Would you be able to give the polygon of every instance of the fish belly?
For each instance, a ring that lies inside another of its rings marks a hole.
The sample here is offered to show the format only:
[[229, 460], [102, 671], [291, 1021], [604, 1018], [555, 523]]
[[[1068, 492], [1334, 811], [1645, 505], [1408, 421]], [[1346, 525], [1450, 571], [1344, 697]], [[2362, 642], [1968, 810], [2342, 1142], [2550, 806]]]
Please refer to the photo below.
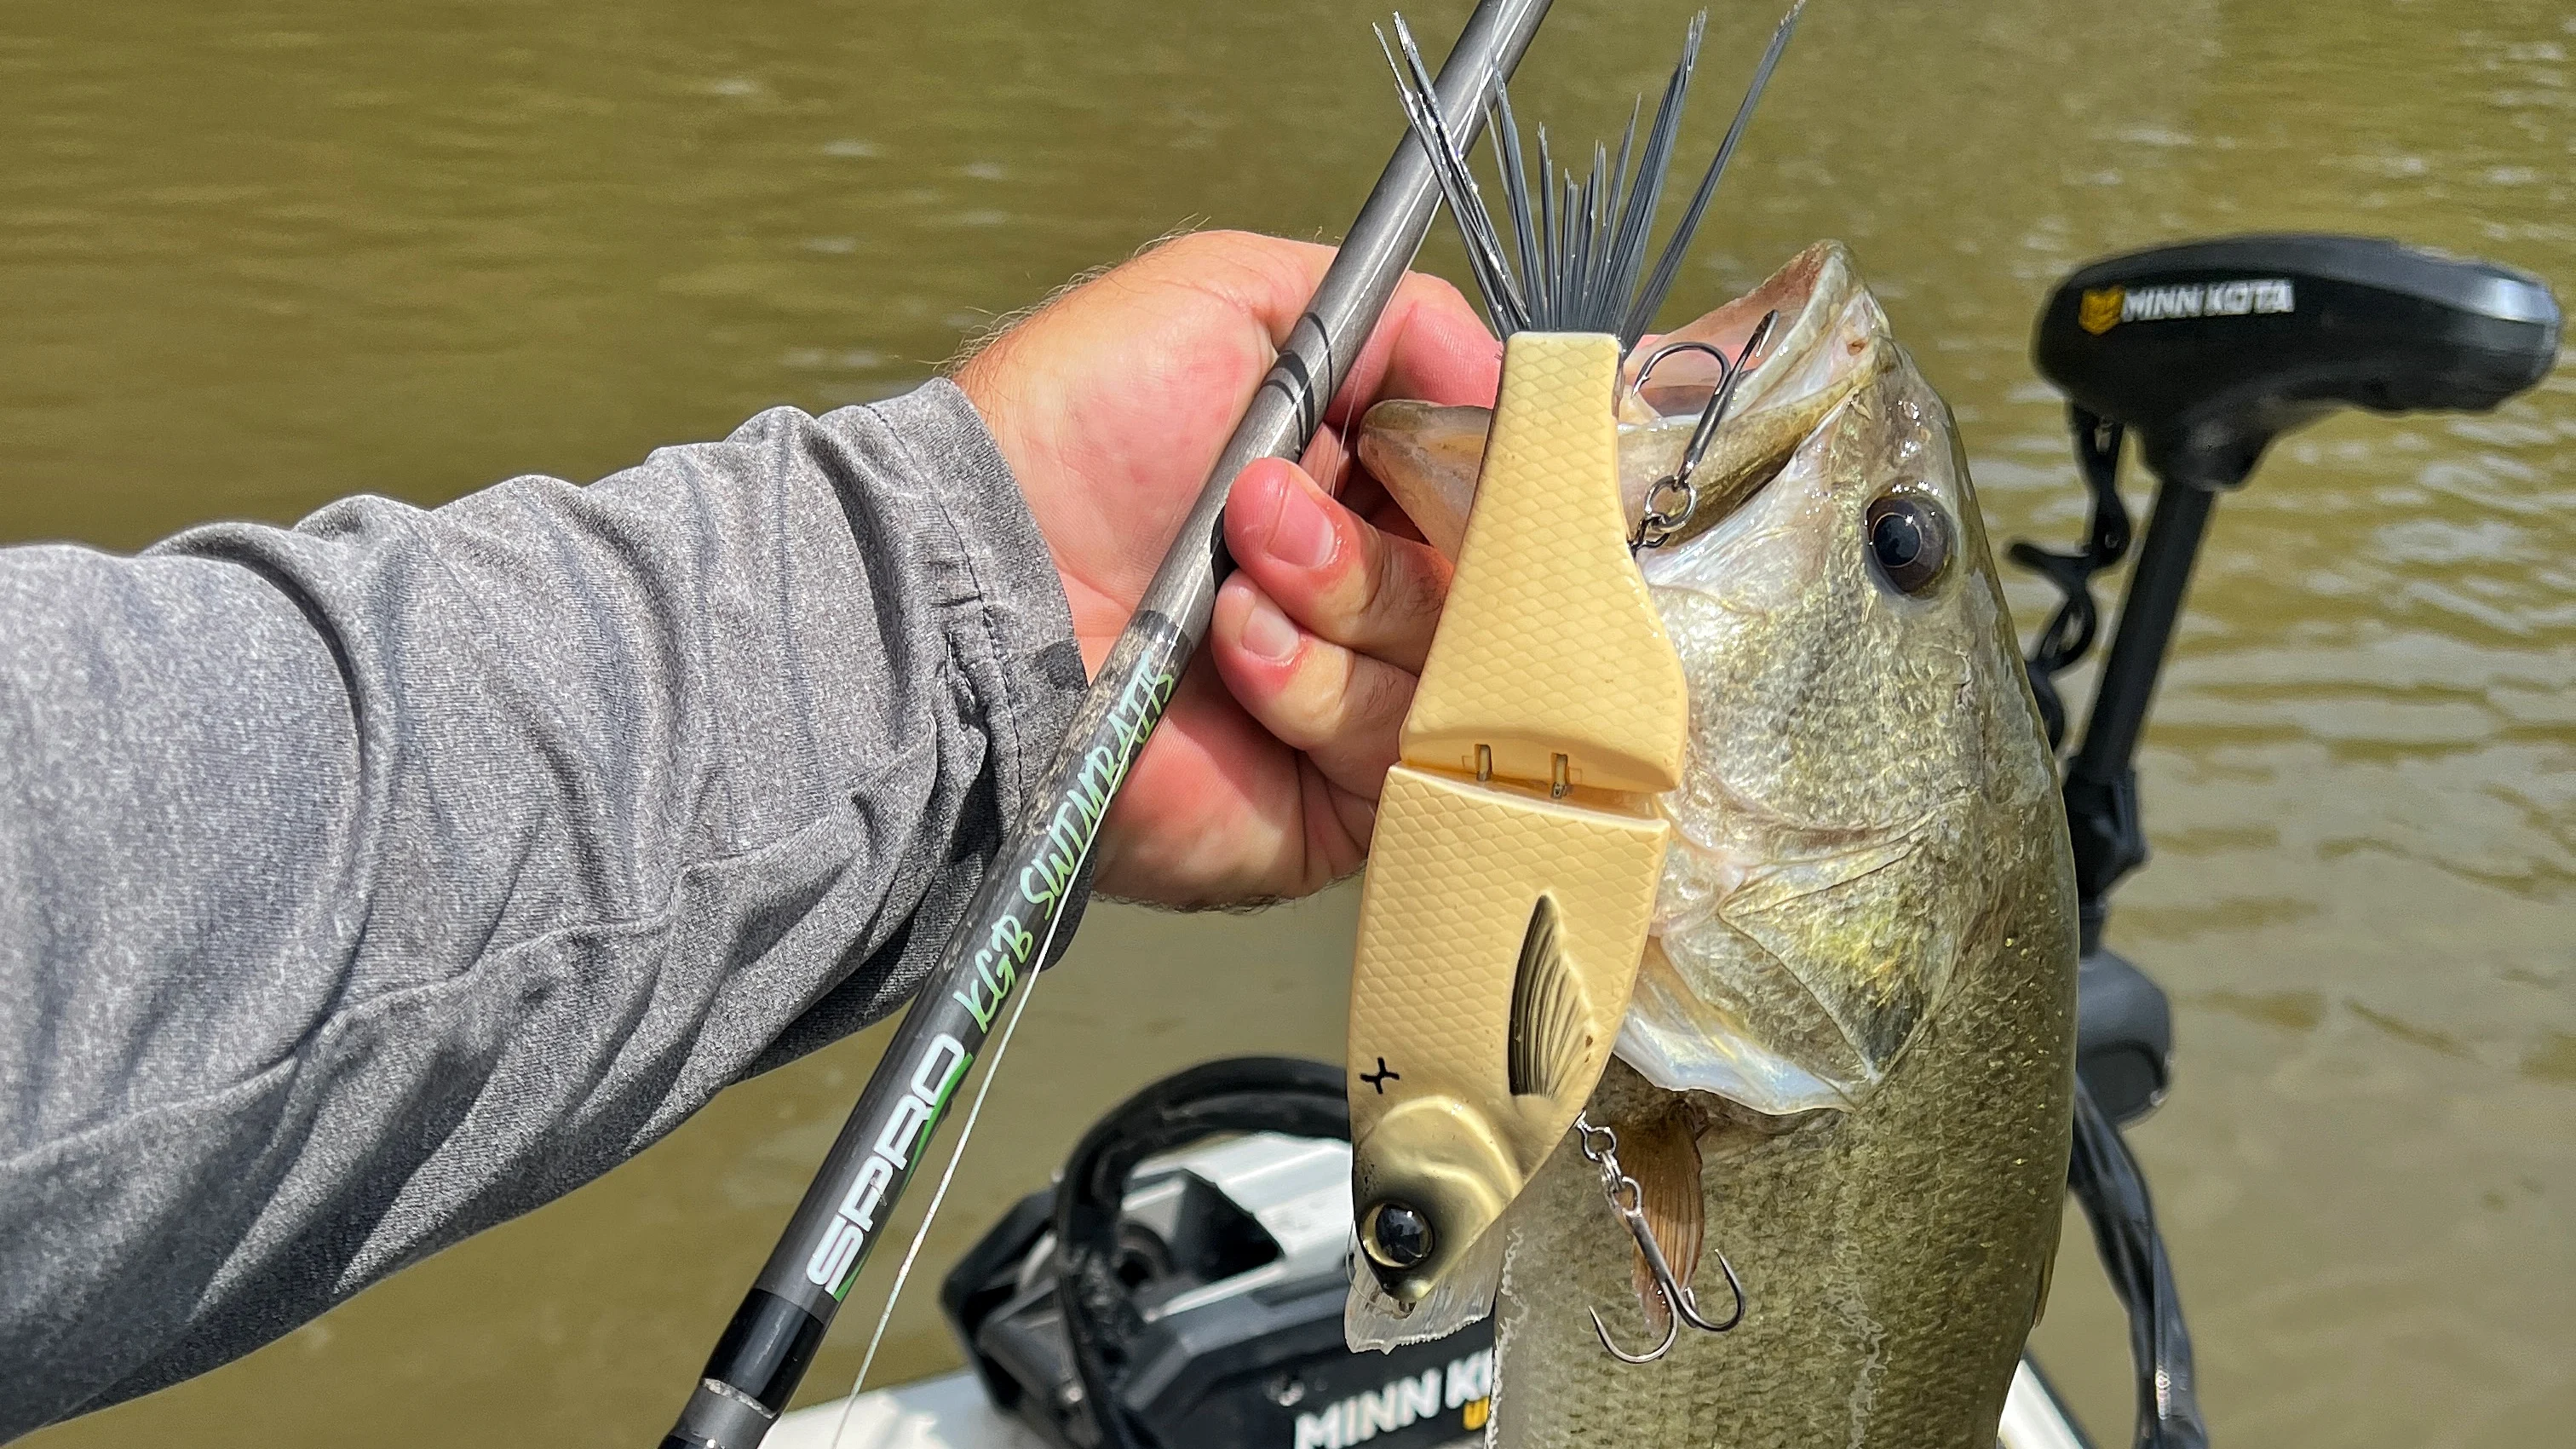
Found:
[[[1989, 947], [1864, 1105], [1850, 1112], [1817, 1114], [1777, 1131], [1719, 1114], [1702, 1136], [1707, 1242], [1695, 1286], [1703, 1310], [1722, 1314], [1730, 1297], [1713, 1259], [1724, 1252], [1742, 1277], [1749, 1307], [1741, 1325], [1723, 1335], [1684, 1331], [1668, 1358], [1641, 1367], [1617, 1363], [1600, 1347], [1585, 1309], [1595, 1307], [1626, 1344], [1651, 1344], [1631, 1284], [1630, 1242], [1605, 1205], [1597, 1171], [1568, 1145], [1544, 1166], [1515, 1210], [1497, 1312], [1498, 1352], [1493, 1443], [1504, 1446], [1721, 1446], [1725, 1449], [1991, 1449], [2015, 1362], [2036, 1313], [2045, 1266], [2055, 1252], [2067, 1157], [2072, 1074], [2073, 947], [2049, 927]], [[1594, 1097], [1593, 1118], [1616, 1122], [1667, 1109], [1672, 1098], [1615, 1060]]]

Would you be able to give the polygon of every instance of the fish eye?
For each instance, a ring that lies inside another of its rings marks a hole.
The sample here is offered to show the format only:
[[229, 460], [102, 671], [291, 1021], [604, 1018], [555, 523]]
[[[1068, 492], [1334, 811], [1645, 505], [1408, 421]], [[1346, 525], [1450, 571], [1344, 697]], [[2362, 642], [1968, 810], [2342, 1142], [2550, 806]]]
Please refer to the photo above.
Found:
[[1883, 578], [1898, 591], [1911, 596], [1925, 593], [1943, 576], [1951, 550], [1950, 524], [1939, 508], [1927, 499], [1907, 494], [1890, 494], [1873, 501], [1866, 513], [1865, 530], [1874, 563]]
[[1402, 1271], [1416, 1266], [1430, 1255], [1435, 1237], [1428, 1219], [1416, 1209], [1402, 1202], [1389, 1200], [1373, 1206], [1364, 1218], [1360, 1235], [1362, 1247], [1373, 1262], [1389, 1270]]

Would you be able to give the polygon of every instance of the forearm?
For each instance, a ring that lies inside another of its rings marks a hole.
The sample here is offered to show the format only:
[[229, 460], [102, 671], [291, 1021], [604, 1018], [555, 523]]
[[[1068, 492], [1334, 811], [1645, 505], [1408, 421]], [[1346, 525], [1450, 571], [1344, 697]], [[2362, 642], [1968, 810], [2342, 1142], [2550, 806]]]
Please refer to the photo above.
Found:
[[0, 560], [0, 1257], [0, 1435], [185, 1376], [263, 1342], [415, 1257], [577, 1186], [657, 1138], [729, 1082], [881, 1016], [916, 985], [1070, 712], [1082, 675], [1048, 553], [969, 408], [938, 384], [875, 410], [763, 415], [725, 443], [673, 450], [590, 488], [522, 478], [429, 514], [373, 499], [334, 505], [290, 533], [226, 525], [185, 535], [135, 561], [55, 549]]

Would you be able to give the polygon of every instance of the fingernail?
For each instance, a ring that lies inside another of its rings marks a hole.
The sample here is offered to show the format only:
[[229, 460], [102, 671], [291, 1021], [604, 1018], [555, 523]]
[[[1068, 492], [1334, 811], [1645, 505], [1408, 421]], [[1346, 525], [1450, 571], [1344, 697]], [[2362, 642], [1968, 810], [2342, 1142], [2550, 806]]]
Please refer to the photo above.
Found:
[[1270, 525], [1266, 546], [1275, 557], [1290, 565], [1309, 569], [1323, 566], [1332, 556], [1336, 539], [1332, 520], [1325, 513], [1323, 503], [1294, 476], [1280, 479], [1280, 497]]
[[1299, 631], [1268, 598], [1256, 598], [1242, 628], [1242, 641], [1246, 649], [1256, 656], [1275, 662], [1286, 662], [1294, 656], [1300, 641]]

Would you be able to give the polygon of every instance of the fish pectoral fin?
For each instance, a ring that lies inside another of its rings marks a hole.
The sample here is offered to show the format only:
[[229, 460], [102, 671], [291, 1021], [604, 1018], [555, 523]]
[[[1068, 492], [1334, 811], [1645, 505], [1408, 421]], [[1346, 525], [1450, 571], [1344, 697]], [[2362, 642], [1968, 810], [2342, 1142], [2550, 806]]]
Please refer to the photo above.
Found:
[[1514, 978], [1507, 1052], [1507, 1080], [1512, 1095], [1562, 1098], [1574, 1094], [1591, 1047], [1591, 1006], [1561, 947], [1558, 908], [1552, 895], [1541, 893], [1533, 906]]
[[1865, 1079], [1876, 1080], [1894, 1063], [1946, 989], [1970, 924], [1965, 899], [1954, 886], [1964, 865], [1954, 846], [1928, 825], [1891, 839], [1783, 861], [1757, 870], [1718, 908], [1718, 918], [1767, 953], [1823, 1014], [1860, 1062]]
[[1811, 1059], [1789, 1042], [1771, 1040], [1754, 1026], [1740, 1006], [1708, 1000], [1676, 967], [1659, 942], [1646, 950], [1615, 1048], [1620, 1059], [1664, 1091], [1709, 1093], [1767, 1116], [1784, 1118], [1810, 1111], [1849, 1108], [1845, 1077]]
[[[1692, 1284], [1705, 1247], [1705, 1205], [1701, 1177], [1702, 1162], [1695, 1125], [1686, 1110], [1667, 1110], [1639, 1124], [1618, 1127], [1620, 1163], [1638, 1184], [1641, 1210], [1678, 1283]], [[1631, 1246], [1632, 1278], [1650, 1338], [1661, 1339], [1671, 1326], [1672, 1308], [1660, 1289], [1641, 1248]]]
[[1955, 885], [1965, 866], [1938, 810], [1897, 834], [1862, 841], [1815, 836], [1802, 852], [1751, 865], [1727, 862], [1727, 881], [1711, 907], [1668, 923], [1642, 961], [1616, 1047], [1620, 1057], [1666, 1090], [1708, 1092], [1771, 1118], [1852, 1107], [1881, 1079], [1945, 991], [1972, 920]]

